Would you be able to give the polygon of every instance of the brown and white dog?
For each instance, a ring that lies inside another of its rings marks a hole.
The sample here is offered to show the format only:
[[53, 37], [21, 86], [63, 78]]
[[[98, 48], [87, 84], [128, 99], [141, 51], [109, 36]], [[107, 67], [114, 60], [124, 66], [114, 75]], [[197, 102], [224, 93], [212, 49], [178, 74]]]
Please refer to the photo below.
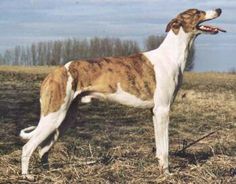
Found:
[[37, 127], [30, 127], [22, 130], [20, 134], [21, 138], [30, 140], [23, 146], [22, 157], [22, 174], [29, 179], [28, 170], [29, 160], [32, 154], [39, 145], [40, 148], [39, 153], [41, 158], [45, 159], [49, 150], [62, 132], [65, 126], [63, 124], [69, 108], [73, 108], [73, 100], [78, 99], [86, 103], [90, 102], [92, 98], [114, 101], [128, 106], [144, 108], [153, 108], [153, 120], [155, 133], [156, 151], [156, 156], [159, 160], [159, 164], [162, 171], [168, 173], [168, 136], [169, 116], [170, 106], [173, 102], [180, 85], [188, 54], [194, 40], [201, 33], [214, 34], [225, 30], [212, 26], [199, 25], [203, 22], [219, 17], [221, 13], [221, 9], [207, 11], [203, 11], [195, 9], [190, 9], [181, 13], [175, 18], [170, 21], [166, 28], [167, 35], [160, 47], [154, 50], [126, 57], [109, 57], [92, 60], [74, 60], [57, 69], [46, 77], [41, 86], [40, 97], [41, 111], [41, 115], [39, 123]]

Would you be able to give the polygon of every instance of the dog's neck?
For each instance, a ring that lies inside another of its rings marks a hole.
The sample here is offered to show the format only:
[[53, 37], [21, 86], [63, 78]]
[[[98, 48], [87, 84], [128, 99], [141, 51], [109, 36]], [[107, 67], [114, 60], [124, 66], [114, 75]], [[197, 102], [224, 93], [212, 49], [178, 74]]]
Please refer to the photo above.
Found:
[[172, 30], [168, 33], [165, 39], [161, 45], [160, 44], [159, 50], [163, 50], [166, 52], [167, 56], [169, 56], [171, 61], [177, 62], [177, 64], [181, 67], [181, 71], [183, 71], [185, 67], [189, 52], [192, 46], [195, 36], [188, 33], [185, 33], [183, 29], [181, 27], [179, 31], [178, 35], [174, 34]]
[[161, 52], [162, 53], [167, 57], [165, 62], [169, 62], [177, 64], [177, 65], [181, 70], [183, 72], [185, 67], [189, 52], [192, 46], [194, 40], [196, 36], [193, 35], [188, 33], [185, 33], [183, 29], [181, 27], [177, 36], [171, 29], [168, 33], [164, 41], [163, 42], [157, 49], [147, 52], [148, 55], [152, 55], [152, 58], [156, 57], [155, 58], [157, 59], [153, 59], [152, 63], [155, 65], [156, 63], [158, 67], [158, 58]]

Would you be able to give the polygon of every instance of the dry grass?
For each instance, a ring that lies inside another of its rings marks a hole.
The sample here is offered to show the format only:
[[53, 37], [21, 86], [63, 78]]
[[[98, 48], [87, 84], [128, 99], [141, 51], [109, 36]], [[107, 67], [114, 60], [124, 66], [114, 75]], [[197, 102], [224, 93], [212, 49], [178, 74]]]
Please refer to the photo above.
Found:
[[19, 73], [34, 74], [46, 74], [50, 72], [51, 71], [57, 67], [51, 66], [13, 66], [5, 65], [1, 65], [0, 68], [0, 72], [10, 72], [8, 73], [15, 72]]
[[[186, 73], [184, 83], [172, 108], [170, 128], [170, 169], [173, 174], [167, 177], [160, 174], [158, 170], [158, 162], [153, 153], [154, 142], [153, 129], [150, 110], [143, 110], [124, 107], [116, 104], [93, 101], [92, 104], [85, 105], [79, 104], [78, 111], [77, 124], [67, 131], [64, 137], [60, 139], [53, 149], [49, 157], [50, 165], [50, 171], [42, 169], [39, 161], [38, 154], [34, 154], [30, 166], [30, 172], [36, 176], [36, 183], [162, 183], [236, 183], [236, 177], [231, 173], [236, 167], [236, 75], [213, 73]], [[39, 68], [0, 67], [0, 156], [0, 183], [28, 183], [20, 178], [20, 163], [21, 149], [24, 143], [17, 137], [20, 129], [37, 124], [39, 113], [39, 105], [38, 101], [40, 81], [50, 69]], [[178, 153], [184, 141], [189, 143], [213, 131], [217, 132], [190, 147], [183, 153]], [[85, 166], [85, 163], [89, 161], [96, 162]]]

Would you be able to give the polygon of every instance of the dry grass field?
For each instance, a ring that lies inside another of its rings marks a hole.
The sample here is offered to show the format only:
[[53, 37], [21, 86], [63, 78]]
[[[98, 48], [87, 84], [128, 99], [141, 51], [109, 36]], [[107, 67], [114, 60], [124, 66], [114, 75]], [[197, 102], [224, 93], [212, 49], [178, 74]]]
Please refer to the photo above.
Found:
[[[55, 144], [49, 157], [50, 165], [49, 171], [42, 168], [36, 151], [30, 162], [30, 172], [35, 176], [36, 182], [29, 182], [22, 179], [20, 175], [20, 165], [21, 149], [24, 143], [18, 136], [20, 129], [37, 124], [39, 116], [39, 89], [40, 83], [48, 72], [54, 68], [46, 67], [35, 67], [31, 68], [17, 67], [0, 67], [0, 183], [128, 183], [200, 183], [236, 183], [236, 75], [219, 73], [185, 73], [184, 83], [172, 108], [170, 120], [170, 170], [173, 174], [167, 177], [158, 172], [158, 161], [154, 155], [154, 133], [150, 109], [143, 110], [126, 107], [113, 103], [94, 101], [90, 104], [79, 104], [76, 124]], [[180, 152], [183, 147], [212, 132], [212, 134], [192, 145], [184, 151]]]

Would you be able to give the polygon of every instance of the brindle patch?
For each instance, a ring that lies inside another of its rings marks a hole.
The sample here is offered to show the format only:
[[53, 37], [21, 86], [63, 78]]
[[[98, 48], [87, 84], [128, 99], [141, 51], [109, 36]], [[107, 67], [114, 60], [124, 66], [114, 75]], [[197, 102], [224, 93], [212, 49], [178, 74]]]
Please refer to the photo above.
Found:
[[41, 114], [45, 116], [50, 113], [58, 111], [63, 103], [66, 95], [66, 89], [68, 77], [67, 71], [65, 67], [60, 67], [53, 72], [48, 75], [43, 82], [41, 86], [40, 96], [41, 102]]
[[110, 72], [112, 72], [114, 71], [110, 68], [108, 68], [109, 73]]
[[116, 92], [118, 83], [120, 83], [122, 89], [127, 92], [134, 95], [139, 98], [143, 100], [152, 100], [155, 87], [155, 75], [153, 67], [151, 63], [147, 59], [144, 55], [140, 54], [136, 54], [128, 57], [113, 57], [101, 58], [90, 60], [82, 60], [74, 61], [70, 64], [69, 68], [69, 72], [76, 72], [77, 74], [72, 75], [75, 81], [77, 81], [77, 90], [86, 91], [94, 91], [103, 93], [108, 94]]
[[79, 78], [77, 70], [73, 69], [71, 69], [70, 72], [72, 79], [73, 77], [72, 86], [72, 90], [75, 91], [76, 91], [77, 87], [78, 80], [77, 82], [76, 78], [77, 80]]

